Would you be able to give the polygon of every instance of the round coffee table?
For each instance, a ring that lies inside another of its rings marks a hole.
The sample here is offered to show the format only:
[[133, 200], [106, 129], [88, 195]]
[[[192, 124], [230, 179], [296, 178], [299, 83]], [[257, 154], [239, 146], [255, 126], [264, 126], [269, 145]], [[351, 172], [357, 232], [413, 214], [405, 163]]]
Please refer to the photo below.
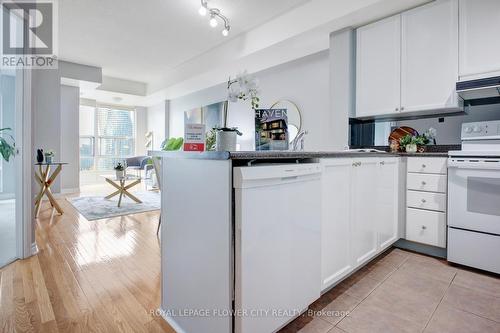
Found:
[[123, 178], [119, 178], [119, 179], [114, 176], [106, 175], [102, 175], [101, 177], [105, 178], [106, 182], [107, 182], [117, 190], [104, 198], [109, 199], [119, 194], [118, 207], [121, 207], [121, 202], [124, 195], [128, 197], [137, 203], [141, 203], [143, 202], [130, 193], [128, 190], [137, 185], [141, 183], [141, 178], [134, 176], [127, 176]]

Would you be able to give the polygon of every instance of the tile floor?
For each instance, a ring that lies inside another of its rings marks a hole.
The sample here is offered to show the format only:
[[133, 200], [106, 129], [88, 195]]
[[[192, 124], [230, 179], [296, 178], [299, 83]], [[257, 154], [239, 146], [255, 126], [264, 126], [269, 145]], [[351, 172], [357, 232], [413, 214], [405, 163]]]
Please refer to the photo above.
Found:
[[441, 260], [397, 249], [388, 251], [353, 275], [323, 295], [320, 299], [310, 306], [310, 310], [279, 332], [325, 333], [392, 332], [436, 332], [443, 333], [478, 332], [482, 333], [493, 332], [500, 333], [500, 277], [496, 275], [487, 275], [458, 266], [453, 266]]

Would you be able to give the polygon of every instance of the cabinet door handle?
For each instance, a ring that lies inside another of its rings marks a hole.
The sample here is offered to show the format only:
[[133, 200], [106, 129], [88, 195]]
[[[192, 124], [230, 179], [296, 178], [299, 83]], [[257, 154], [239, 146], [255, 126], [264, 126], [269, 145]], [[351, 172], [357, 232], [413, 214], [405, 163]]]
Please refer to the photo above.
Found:
[[405, 110], [404, 109], [404, 107], [401, 107], [401, 111]]
[[422, 229], [425, 230], [428, 228], [424, 225], [422, 225]]
[[420, 183], [424, 186], [427, 184], [425, 183], [427, 182], [423, 181]]
[[399, 112], [399, 108], [395, 108], [396, 113], [398, 110]]
[[426, 165], [424, 164], [422, 164], [422, 168], [426, 168]]
[[383, 161], [380, 162], [381, 165], [385, 165], [385, 162]]
[[421, 199], [422, 204], [423, 203], [426, 203], [426, 200], [425, 199]]

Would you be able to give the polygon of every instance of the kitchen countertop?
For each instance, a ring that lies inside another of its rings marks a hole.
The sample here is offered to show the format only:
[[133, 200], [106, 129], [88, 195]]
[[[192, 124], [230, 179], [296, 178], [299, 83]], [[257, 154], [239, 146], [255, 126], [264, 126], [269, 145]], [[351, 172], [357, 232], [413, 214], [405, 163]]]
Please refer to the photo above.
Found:
[[396, 156], [419, 157], [448, 157], [448, 151], [438, 152], [432, 151], [421, 153], [400, 153], [378, 152], [365, 152], [343, 151], [245, 151], [223, 152], [208, 151], [206, 152], [187, 152], [179, 151], [175, 152], [161, 151], [149, 151], [149, 156], [158, 156], [170, 158], [200, 159], [213, 160], [253, 160], [290, 159], [303, 159], [326, 158], [342, 158], [351, 157], [355, 158], [372, 157], [385, 157]]

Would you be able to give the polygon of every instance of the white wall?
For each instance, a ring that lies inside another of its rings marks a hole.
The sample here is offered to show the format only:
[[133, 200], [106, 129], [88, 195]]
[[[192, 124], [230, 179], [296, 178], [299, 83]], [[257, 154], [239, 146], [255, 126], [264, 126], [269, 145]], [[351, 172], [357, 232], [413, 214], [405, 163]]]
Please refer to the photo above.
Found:
[[334, 149], [339, 150], [343, 150], [348, 146], [349, 128], [349, 117], [354, 114], [355, 106], [355, 70], [356, 66], [355, 51], [356, 35], [354, 29], [348, 29], [330, 34], [330, 92], [331, 118], [330, 123], [331, 141]]
[[74, 192], [78, 191], [80, 185], [79, 178], [79, 109], [80, 89], [76, 87], [61, 85], [61, 110], [60, 114], [61, 130], [61, 147], [60, 160], [69, 164], [64, 167], [60, 176], [61, 180], [61, 192]]
[[[260, 97], [261, 101], [260, 107], [265, 108], [270, 106], [279, 99], [288, 99], [294, 101], [302, 111], [303, 121], [303, 129], [308, 130], [309, 134], [304, 142], [307, 150], [327, 150], [332, 149], [332, 142], [328, 138], [330, 129], [329, 60], [328, 52], [324, 51], [255, 74], [259, 78]], [[171, 136], [183, 136], [184, 130], [184, 111], [221, 101], [227, 99], [226, 84], [221, 84], [170, 101], [169, 131]], [[238, 138], [238, 142], [241, 146], [241, 150], [254, 150], [254, 114], [248, 102], [241, 102], [235, 103], [230, 103], [228, 125], [237, 127], [243, 132], [243, 136]]]
[[147, 121], [148, 115], [148, 111], [146, 107], [135, 107], [136, 121], [136, 141], [135, 154], [138, 156], [147, 155], [147, 152], [145, 146], [146, 141], [145, 136], [148, 130], [148, 125]]
[[[41, 148], [45, 150], [51, 149], [55, 151], [55, 161], [60, 160], [61, 146], [61, 124], [60, 105], [61, 99], [60, 86], [60, 77], [58, 69], [39, 69], [32, 71], [32, 109], [33, 115], [32, 126], [34, 127], [33, 154], [36, 154], [36, 149]], [[58, 178], [51, 188], [54, 193], [59, 193], [61, 188], [60, 183], [60, 178]], [[38, 193], [39, 189], [39, 185], [33, 179], [33, 192]]]
[[161, 103], [147, 108], [147, 131], [153, 131], [153, 150], [159, 150], [162, 142], [164, 141], [168, 134], [168, 130], [167, 126], [168, 122], [168, 100]]

